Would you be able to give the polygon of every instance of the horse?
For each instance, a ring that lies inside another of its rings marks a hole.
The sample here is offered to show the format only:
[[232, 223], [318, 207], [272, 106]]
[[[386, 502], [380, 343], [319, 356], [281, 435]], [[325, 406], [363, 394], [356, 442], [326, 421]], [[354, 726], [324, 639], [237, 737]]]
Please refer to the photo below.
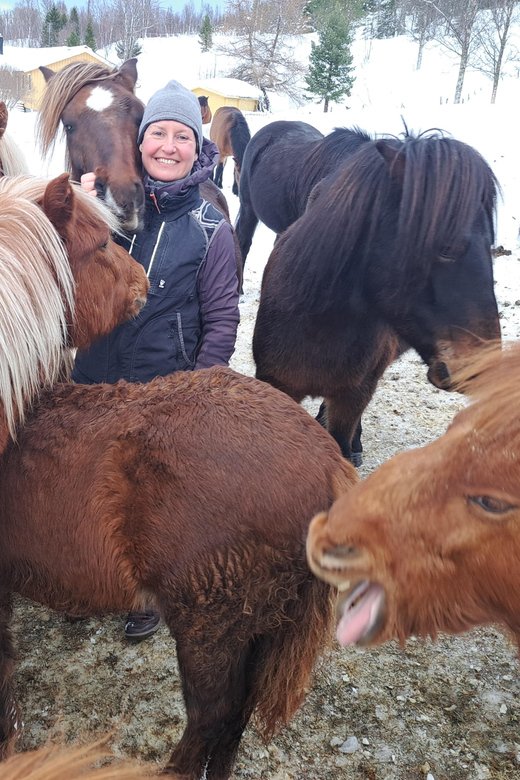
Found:
[[106, 201], [119, 218], [122, 229], [131, 232], [142, 229], [144, 209], [144, 191], [141, 178], [141, 161], [136, 142], [138, 129], [144, 112], [144, 106], [134, 93], [137, 77], [136, 58], [132, 58], [118, 68], [111, 69], [99, 63], [74, 62], [55, 72], [45, 67], [40, 67], [46, 82], [37, 123], [37, 136], [44, 156], [53, 148], [61, 121], [66, 137], [67, 167], [77, 182], [85, 172], [96, 172], [95, 187], [98, 195]]
[[234, 180], [232, 188], [233, 194], [238, 195], [242, 163], [246, 148], [251, 138], [250, 131], [247, 122], [240, 109], [232, 106], [218, 108], [213, 118], [210, 130], [210, 138], [217, 146], [220, 152], [220, 160], [215, 170], [214, 180], [218, 187], [222, 188], [224, 166], [228, 157], [232, 156], [234, 160]]
[[254, 135], [245, 152], [242, 163], [240, 183], [240, 207], [236, 228], [244, 265], [246, 260], [257, 224], [261, 221], [278, 235], [282, 233], [304, 213], [310, 193], [320, 180], [336, 170], [340, 164], [370, 138], [364, 132], [338, 128], [326, 136], [309, 124], [299, 121], [274, 121], [262, 128]]
[[42, 387], [52, 385], [70, 365], [71, 347], [85, 349], [95, 340], [108, 333], [119, 323], [137, 315], [145, 301], [148, 284], [144, 271], [128, 254], [110, 239], [110, 232], [118, 227], [116, 220], [104, 206], [70, 183], [67, 173], [51, 181], [26, 176], [0, 178], [0, 301], [2, 312], [0, 328], [0, 452], [5, 446], [9, 435], [16, 436], [16, 423], [24, 418], [24, 411]]
[[199, 96], [198, 99], [201, 109], [202, 124], [209, 124], [212, 119], [212, 114], [211, 109], [209, 105], [207, 96]]
[[361, 416], [387, 366], [408, 347], [413, 347], [428, 366], [428, 379], [438, 388], [450, 389], [450, 362], [489, 340], [500, 338], [499, 318], [493, 287], [491, 247], [494, 240], [494, 218], [497, 184], [492, 171], [476, 150], [459, 141], [434, 133], [369, 141], [363, 133], [358, 149], [338, 169], [314, 186], [305, 213], [278, 238], [265, 269], [252, 345], [258, 379], [269, 382], [299, 402], [307, 395], [325, 397], [325, 424], [344, 452], [358, 466], [361, 462]]
[[8, 111], [5, 102], [0, 101], [0, 176], [12, 176], [22, 174], [29, 174], [29, 169], [25, 157], [10, 135], [6, 131], [8, 120]]
[[[141, 158], [137, 144], [138, 131], [144, 111], [144, 106], [134, 93], [137, 76], [136, 58], [132, 58], [114, 70], [97, 63], [76, 62], [66, 66], [56, 73], [48, 68], [40, 67], [46, 81], [46, 88], [41, 103], [37, 127], [37, 136], [44, 156], [53, 148], [61, 121], [66, 134], [67, 166], [75, 180], [79, 181], [83, 174], [92, 171], [96, 173], [95, 188], [99, 197], [104, 200], [117, 216], [122, 230], [132, 233], [142, 231], [144, 212], [145, 196]], [[227, 221], [231, 224], [227, 202], [213, 182], [207, 181], [200, 185], [200, 195], [221, 212]], [[242, 264], [239, 246], [233, 229], [239, 289], [242, 284]]]
[[518, 343], [505, 350], [487, 349], [456, 376], [473, 402], [456, 415], [447, 432], [429, 445], [393, 456], [344, 499], [340, 499], [327, 514], [319, 514], [311, 524], [308, 539], [309, 564], [317, 575], [340, 590], [338, 637], [341, 644], [379, 644], [396, 637], [403, 643], [412, 635], [437, 637], [438, 631], [457, 634], [485, 624], [502, 624], [520, 645], [520, 405], [520, 347]]
[[305, 538], [311, 517], [356, 483], [356, 474], [326, 430], [286, 396], [267, 385], [221, 366], [192, 372], [178, 372], [147, 384], [126, 383], [86, 386], [64, 383], [41, 395], [18, 432], [18, 445], [9, 446], [0, 462], [0, 718], [1, 752], [8, 753], [20, 721], [13, 693], [14, 650], [10, 627], [10, 596], [14, 592], [74, 617], [140, 608], [154, 601], [175, 639], [187, 719], [186, 729], [165, 770], [179, 780], [228, 779], [243, 731], [254, 711], [262, 734], [267, 740], [279, 725], [286, 723], [300, 704], [314, 664], [328, 643], [333, 615], [332, 588], [312, 575], [305, 558]]

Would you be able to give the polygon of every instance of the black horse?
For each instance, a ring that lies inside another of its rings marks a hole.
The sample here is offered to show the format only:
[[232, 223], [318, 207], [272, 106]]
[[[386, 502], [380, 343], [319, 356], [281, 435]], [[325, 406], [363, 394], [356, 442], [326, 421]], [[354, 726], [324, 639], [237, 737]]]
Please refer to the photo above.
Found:
[[324, 137], [322, 133], [307, 123], [296, 121], [277, 121], [269, 124], [255, 134], [246, 149], [242, 163], [240, 182], [240, 210], [236, 227], [244, 264], [259, 220], [279, 235], [301, 216], [305, 210], [310, 192], [319, 181], [333, 171], [366, 141], [371, 140], [365, 133], [341, 128]]
[[450, 389], [450, 363], [485, 340], [500, 338], [498, 311], [493, 289], [491, 246], [493, 242], [497, 184], [491, 169], [480, 155], [468, 145], [437, 133], [376, 140], [358, 132], [358, 149], [337, 170], [315, 186], [304, 214], [278, 238], [265, 270], [253, 343], [258, 378], [267, 381], [300, 402], [306, 395], [325, 397], [325, 423], [347, 457], [351, 457], [354, 432], [385, 368], [402, 351], [403, 342], [415, 348], [429, 368], [428, 377], [434, 385]]

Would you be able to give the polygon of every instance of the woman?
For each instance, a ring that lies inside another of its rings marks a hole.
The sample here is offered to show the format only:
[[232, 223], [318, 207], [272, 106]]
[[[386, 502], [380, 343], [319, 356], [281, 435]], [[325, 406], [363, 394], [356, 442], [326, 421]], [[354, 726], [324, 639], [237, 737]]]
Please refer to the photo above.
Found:
[[[219, 151], [215, 144], [203, 136], [200, 107], [197, 97], [173, 79], [152, 96], [145, 110], [138, 134], [138, 144], [142, 157], [146, 198], [144, 230], [136, 236], [123, 235], [119, 241], [146, 270], [151, 285], [146, 306], [137, 318], [120, 326], [87, 351], [78, 353], [72, 375], [74, 381], [87, 384], [102, 382], [114, 383], [119, 380], [147, 382], [178, 370], [190, 370], [228, 364], [234, 350], [239, 319], [237, 273], [232, 229], [220, 212], [200, 197], [199, 184], [208, 179], [219, 160]], [[141, 613], [129, 613], [124, 634], [131, 639], [143, 639], [156, 632], [160, 622], [159, 614], [151, 608]], [[95, 196], [95, 173], [82, 175], [81, 185]]]

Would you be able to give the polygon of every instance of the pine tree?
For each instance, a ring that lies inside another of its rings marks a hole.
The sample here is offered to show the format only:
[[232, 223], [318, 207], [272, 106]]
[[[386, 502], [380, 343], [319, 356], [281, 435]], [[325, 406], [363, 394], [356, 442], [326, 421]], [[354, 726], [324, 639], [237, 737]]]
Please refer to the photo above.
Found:
[[349, 95], [355, 79], [351, 74], [353, 58], [350, 49], [352, 42], [352, 35], [350, 23], [337, 7], [321, 20], [319, 31], [319, 44], [311, 43], [310, 65], [309, 72], [306, 78], [308, 97], [309, 101], [317, 98], [317, 102], [324, 100], [324, 112], [328, 111], [329, 101], [337, 101], [345, 95]]
[[77, 35], [79, 41], [80, 35], [80, 27], [79, 16], [77, 8], [73, 7], [71, 10], [69, 20], [72, 30]]
[[56, 6], [54, 4], [45, 16], [42, 28], [41, 43], [41, 47], [53, 47], [58, 45], [59, 33], [66, 23], [66, 15], [60, 14]]
[[89, 17], [88, 22], [86, 29], [83, 43], [90, 48], [95, 52], [97, 47], [94, 35], [92, 21], [91, 17]]
[[201, 47], [201, 52], [206, 52], [210, 50], [213, 44], [212, 39], [213, 29], [210, 18], [208, 14], [206, 14], [199, 32], [199, 43]]
[[79, 36], [73, 29], [69, 36], [66, 40], [66, 45], [70, 47], [72, 47], [79, 46], [81, 42]]
[[138, 40], [132, 38], [127, 40], [122, 40], [117, 43], [115, 47], [116, 54], [120, 61], [123, 62], [131, 58], [138, 57], [142, 50], [142, 46], [140, 45]]

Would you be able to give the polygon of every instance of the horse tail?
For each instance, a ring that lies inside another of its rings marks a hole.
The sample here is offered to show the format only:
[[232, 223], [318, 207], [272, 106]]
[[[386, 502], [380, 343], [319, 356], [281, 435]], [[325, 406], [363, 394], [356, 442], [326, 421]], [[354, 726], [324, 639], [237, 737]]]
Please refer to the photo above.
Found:
[[240, 172], [246, 147], [251, 139], [251, 134], [246, 119], [242, 114], [237, 112], [234, 116], [234, 121], [230, 128], [230, 137], [233, 154], [238, 171]]
[[[253, 653], [258, 666], [250, 693], [251, 701], [256, 703], [255, 719], [263, 738], [268, 742], [279, 727], [286, 724], [299, 707], [306, 693], [310, 676], [320, 656], [330, 648], [335, 612], [335, 589], [314, 577], [307, 567], [302, 549], [302, 557], [296, 574], [301, 580], [296, 597], [287, 601], [281, 614], [272, 616], [279, 624], [273, 626], [273, 631], [257, 638]], [[273, 588], [280, 592], [284, 585], [274, 581]]]
[[12, 610], [8, 594], [1, 594], [0, 599], [0, 760], [5, 759], [12, 751], [17, 734], [17, 729], [21, 724], [20, 718], [14, 696], [13, 681], [16, 654], [10, 626]]

